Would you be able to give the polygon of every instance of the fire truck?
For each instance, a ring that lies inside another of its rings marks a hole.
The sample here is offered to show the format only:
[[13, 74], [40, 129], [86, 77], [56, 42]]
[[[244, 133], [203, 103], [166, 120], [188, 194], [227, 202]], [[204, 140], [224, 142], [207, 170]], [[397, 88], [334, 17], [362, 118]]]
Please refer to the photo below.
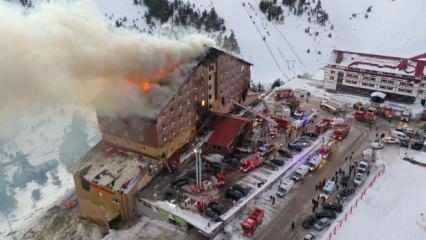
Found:
[[275, 92], [274, 99], [275, 101], [279, 101], [283, 99], [286, 99], [294, 96], [294, 91], [293, 93], [292, 89], [285, 89], [281, 90], [276, 90]]
[[331, 140], [322, 146], [321, 147], [319, 151], [320, 156], [324, 159], [328, 159], [331, 154], [333, 146], [334, 146], [334, 142], [335, 141]]
[[376, 117], [373, 113], [369, 112], [358, 111], [353, 114], [355, 115], [353, 115], [356, 120], [363, 121], [371, 123], [374, 123], [376, 121]]
[[254, 154], [251, 157], [241, 160], [241, 168], [240, 166], [241, 171], [245, 173], [260, 166], [263, 162], [263, 160], [259, 153], [258, 152]]
[[281, 118], [282, 117], [272, 116], [270, 117], [280, 126], [284, 128], [286, 128], [291, 124], [291, 120], [289, 118], [285, 117]]
[[383, 117], [386, 119], [392, 119], [394, 114], [392, 107], [388, 106], [385, 106], [383, 109]]
[[260, 208], [254, 208], [254, 209], [250, 211], [247, 218], [243, 221], [241, 225], [244, 237], [245, 236], [252, 236], [258, 226], [262, 222], [264, 215], [264, 209]]
[[315, 127], [315, 131], [319, 134], [321, 134], [325, 132], [325, 131], [329, 129], [331, 120], [332, 119], [324, 118], [321, 123], [318, 123]]
[[334, 137], [339, 140], [345, 139], [349, 132], [351, 127], [350, 123], [345, 123], [343, 124], [335, 125]]

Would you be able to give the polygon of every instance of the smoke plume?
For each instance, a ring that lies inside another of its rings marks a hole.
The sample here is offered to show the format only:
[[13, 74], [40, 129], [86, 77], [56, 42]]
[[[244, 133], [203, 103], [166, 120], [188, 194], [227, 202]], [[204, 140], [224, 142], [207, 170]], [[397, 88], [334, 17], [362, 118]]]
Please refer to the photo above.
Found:
[[[39, 107], [54, 103], [87, 104], [94, 101], [100, 111], [112, 114], [142, 114], [156, 110], [159, 106], [154, 104], [172, 92], [178, 85], [180, 78], [187, 73], [196, 58], [205, 54], [207, 47], [214, 45], [212, 40], [200, 35], [189, 35], [177, 40], [151, 36], [124, 29], [117, 29], [106, 21], [93, 2], [77, 2], [62, 4], [44, 3], [24, 13], [23, 9], [9, 3], [0, 3], [0, 125], [23, 112], [30, 112]], [[149, 83], [150, 91], [144, 92], [137, 85]]]

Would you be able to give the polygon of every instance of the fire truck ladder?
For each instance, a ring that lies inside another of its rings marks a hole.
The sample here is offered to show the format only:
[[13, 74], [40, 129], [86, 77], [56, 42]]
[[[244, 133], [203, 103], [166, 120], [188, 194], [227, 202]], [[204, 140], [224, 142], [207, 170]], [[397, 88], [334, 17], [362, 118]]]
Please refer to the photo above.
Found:
[[268, 116], [261, 114], [255, 111], [250, 108], [243, 105], [232, 99], [231, 98], [231, 102], [236, 105], [244, 109], [265, 120], [273, 127], [277, 127], [278, 126], [277, 122]]

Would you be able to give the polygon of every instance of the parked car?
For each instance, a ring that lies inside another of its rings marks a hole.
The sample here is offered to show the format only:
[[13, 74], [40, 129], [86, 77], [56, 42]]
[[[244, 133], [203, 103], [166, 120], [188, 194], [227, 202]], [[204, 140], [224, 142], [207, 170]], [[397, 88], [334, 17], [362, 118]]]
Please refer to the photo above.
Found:
[[410, 128], [396, 128], [395, 131], [398, 131], [403, 133], [409, 137], [412, 137], [410, 136], [414, 135], [414, 130]]
[[339, 203], [334, 203], [328, 202], [330, 203], [326, 203], [323, 205], [323, 209], [330, 210], [332, 210], [339, 213], [343, 211], [343, 206]]
[[323, 210], [319, 212], [316, 215], [317, 219], [325, 218], [334, 219], [336, 218], [336, 213], [334, 211], [330, 210]]
[[302, 227], [306, 229], [309, 229], [315, 224], [316, 218], [315, 214], [311, 214], [313, 215], [310, 215], [304, 219], [302, 223]]
[[383, 149], [384, 148], [384, 144], [380, 142], [372, 142], [371, 145], [372, 148], [375, 149]]
[[209, 208], [208, 207], [204, 213], [204, 215], [213, 221], [217, 222], [220, 219], [218, 214], [216, 212]]
[[356, 185], [358, 186], [361, 185], [363, 181], [363, 177], [362, 173], [357, 173], [354, 179], [355, 186]]
[[410, 138], [404, 133], [400, 131], [394, 130], [391, 135], [393, 137], [397, 138], [401, 141], [409, 141]]
[[311, 233], [308, 233], [304, 236], [303, 240], [313, 240], [317, 239], [316, 233], [315, 235], [313, 232], [309, 232]]
[[347, 198], [350, 194], [350, 190], [346, 188], [345, 188], [341, 190], [340, 190], [337, 196], [339, 199], [346, 199], [346, 196]]
[[266, 161], [264, 162], [263, 162], [262, 166], [267, 169], [274, 171], [277, 171], [278, 169], [278, 167], [270, 161]]
[[313, 226], [314, 229], [318, 231], [322, 231], [323, 229], [327, 227], [331, 224], [331, 220], [328, 218], [322, 218], [318, 220]]
[[249, 193], [251, 189], [250, 187], [244, 186], [240, 184], [235, 184], [231, 186], [230, 189], [236, 190], [242, 193], [244, 195], [242, 196], [246, 196]]
[[396, 144], [400, 142], [398, 138], [390, 136], [387, 136], [383, 138], [383, 142], [385, 143], [392, 144]]
[[294, 143], [288, 143], [288, 148], [292, 150], [299, 151], [304, 150], [302, 149], [306, 147], [306, 145], [305, 144], [297, 142], [292, 142]]
[[240, 192], [236, 190], [232, 189], [228, 189], [225, 193], [226, 197], [232, 200], [238, 201], [239, 200], [243, 197], [243, 194]]
[[209, 208], [215, 212], [219, 215], [220, 215], [224, 212], [224, 208], [223, 205], [220, 204], [216, 202], [210, 202], [212, 203], [208, 204], [208, 208]]
[[328, 199], [328, 198], [333, 191], [335, 187], [335, 181], [334, 181], [330, 179], [326, 182], [326, 183], [321, 192], [320, 197], [321, 198]]
[[285, 197], [285, 195], [289, 193], [295, 184], [295, 182], [291, 179], [287, 179], [279, 185], [278, 189], [277, 196], [281, 197]]
[[301, 136], [306, 136], [314, 138], [316, 138], [320, 135], [318, 133], [314, 132], [305, 132], [301, 134], [303, 135]]
[[358, 166], [357, 172], [362, 173], [366, 172], [367, 171], [369, 166], [367, 162], [363, 161], [361, 161]]
[[279, 166], [284, 166], [285, 162], [284, 160], [276, 159], [272, 159], [271, 162], [276, 165]]
[[288, 150], [284, 149], [280, 149], [278, 150], [279, 154], [280, 154], [284, 157], [288, 158], [292, 158], [292, 155]]

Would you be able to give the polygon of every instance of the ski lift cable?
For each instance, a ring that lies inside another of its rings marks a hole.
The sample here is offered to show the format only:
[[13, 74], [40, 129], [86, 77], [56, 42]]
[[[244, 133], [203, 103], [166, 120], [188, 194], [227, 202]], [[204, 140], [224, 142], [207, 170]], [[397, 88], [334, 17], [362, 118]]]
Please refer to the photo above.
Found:
[[[290, 71], [296, 76], [297, 76], [297, 75], [291, 67], [290, 69], [290, 62], [294, 62], [293, 63], [296, 61], [294, 60], [287, 60], [284, 56], [284, 55], [279, 47], [277, 45], [277, 49], [279, 53], [283, 59], [287, 64]], [[294, 68], [294, 64], [293, 65]]]
[[274, 24], [272, 24], [274, 28], [284, 40], [285, 41], [287, 45], [296, 57], [298, 59], [299, 63], [303, 65], [304, 66], [306, 66], [301, 60], [300, 58], [288, 40], [279, 28]]
[[[288, 75], [284, 72], [274, 54], [273, 53], [269, 44], [266, 40], [266, 38], [263, 40], [263, 38], [262, 34], [260, 30], [254, 21], [252, 22], [258, 33], [263, 41], [265, 44], [273, 60], [279, 71], [280, 71], [284, 78], [289, 79]], [[244, 9], [246, 13], [249, 17], [250, 20], [250, 14], [244, 5], [242, 0], [240, 0], [241, 4], [242, 4]]]

